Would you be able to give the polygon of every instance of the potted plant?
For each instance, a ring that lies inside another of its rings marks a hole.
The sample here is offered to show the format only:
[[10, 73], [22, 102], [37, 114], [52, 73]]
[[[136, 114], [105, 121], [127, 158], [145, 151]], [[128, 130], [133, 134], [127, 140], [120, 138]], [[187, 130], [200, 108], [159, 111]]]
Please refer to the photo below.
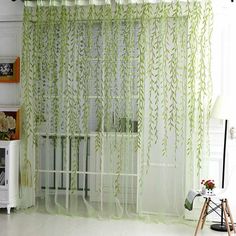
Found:
[[213, 180], [207, 179], [209, 180], [202, 180], [201, 182], [202, 188], [202, 192], [203, 194], [207, 194], [211, 195], [213, 194], [213, 190], [215, 187], [215, 185], [214, 180]]

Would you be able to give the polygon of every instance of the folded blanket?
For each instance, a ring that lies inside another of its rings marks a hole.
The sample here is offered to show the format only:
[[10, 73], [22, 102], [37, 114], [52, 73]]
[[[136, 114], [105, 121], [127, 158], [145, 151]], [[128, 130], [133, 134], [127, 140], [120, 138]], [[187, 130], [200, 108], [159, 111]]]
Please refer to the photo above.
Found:
[[187, 198], [186, 197], [184, 207], [190, 211], [192, 210], [193, 206], [193, 202], [195, 198], [195, 197], [200, 196], [202, 195], [198, 192], [194, 190], [190, 190], [188, 193]]

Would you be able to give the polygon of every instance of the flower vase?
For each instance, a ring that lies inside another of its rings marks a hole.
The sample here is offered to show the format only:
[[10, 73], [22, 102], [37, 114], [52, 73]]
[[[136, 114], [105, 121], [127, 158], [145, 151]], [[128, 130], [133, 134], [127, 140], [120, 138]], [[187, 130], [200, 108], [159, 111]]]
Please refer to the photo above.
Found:
[[207, 195], [213, 195], [213, 189], [207, 189]]

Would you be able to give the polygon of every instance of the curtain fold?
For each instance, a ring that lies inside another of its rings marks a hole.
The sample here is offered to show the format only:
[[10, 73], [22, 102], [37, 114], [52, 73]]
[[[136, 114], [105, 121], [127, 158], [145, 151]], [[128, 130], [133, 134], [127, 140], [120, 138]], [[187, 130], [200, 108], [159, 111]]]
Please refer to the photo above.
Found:
[[[142, 193], [145, 183], [144, 179], [155, 157], [161, 160], [172, 158], [176, 160], [182, 155], [191, 160], [190, 169], [196, 166], [200, 169], [202, 159], [207, 151], [206, 143], [211, 102], [210, 43], [212, 10], [210, 0], [180, 2], [178, 1], [138, 4], [120, 4], [116, 2], [98, 6], [93, 0], [86, 7], [79, 1], [36, 1], [36, 7], [30, 6], [31, 1], [25, 2], [22, 65], [22, 137], [21, 174], [22, 206], [33, 205], [52, 213], [60, 213], [73, 215], [122, 217], [133, 216], [142, 211]], [[183, 211], [182, 207], [176, 205], [176, 215], [181, 215]]]

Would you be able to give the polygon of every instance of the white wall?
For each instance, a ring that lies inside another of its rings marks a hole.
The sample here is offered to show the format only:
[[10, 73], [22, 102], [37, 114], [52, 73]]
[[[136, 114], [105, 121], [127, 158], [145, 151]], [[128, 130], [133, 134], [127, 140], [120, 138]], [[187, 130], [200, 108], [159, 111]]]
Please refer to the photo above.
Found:
[[21, 0], [17, 0], [13, 2], [14, 1], [8, 0], [0, 0], [0, 22], [5, 21], [21, 21], [23, 18], [23, 3]]
[[[236, 109], [235, 105], [236, 99], [236, 24], [236, 2], [232, 3], [227, 1], [222, 1], [226, 3], [222, 7], [221, 14], [219, 14], [218, 22], [222, 24], [221, 37], [222, 37], [221, 54], [221, 61], [222, 67], [220, 80], [222, 85], [221, 88], [221, 94], [228, 94], [231, 109], [232, 117], [229, 121], [228, 139], [227, 146], [226, 176], [226, 184], [228, 184], [229, 192], [229, 199], [232, 213], [235, 220], [236, 218], [236, 188], [234, 187], [236, 182], [236, 175], [232, 175], [236, 170], [236, 139], [231, 139], [229, 130], [232, 126], [236, 127]], [[221, 137], [223, 143], [223, 131]], [[221, 162], [222, 160], [222, 153], [221, 155]], [[216, 74], [217, 69], [215, 69]]]
[[[19, 0], [14, 2], [7, 0], [0, 0], [0, 54], [0, 58], [21, 56], [21, 47], [22, 29], [23, 7], [23, 2]], [[20, 104], [20, 83], [0, 83], [0, 104]]]

